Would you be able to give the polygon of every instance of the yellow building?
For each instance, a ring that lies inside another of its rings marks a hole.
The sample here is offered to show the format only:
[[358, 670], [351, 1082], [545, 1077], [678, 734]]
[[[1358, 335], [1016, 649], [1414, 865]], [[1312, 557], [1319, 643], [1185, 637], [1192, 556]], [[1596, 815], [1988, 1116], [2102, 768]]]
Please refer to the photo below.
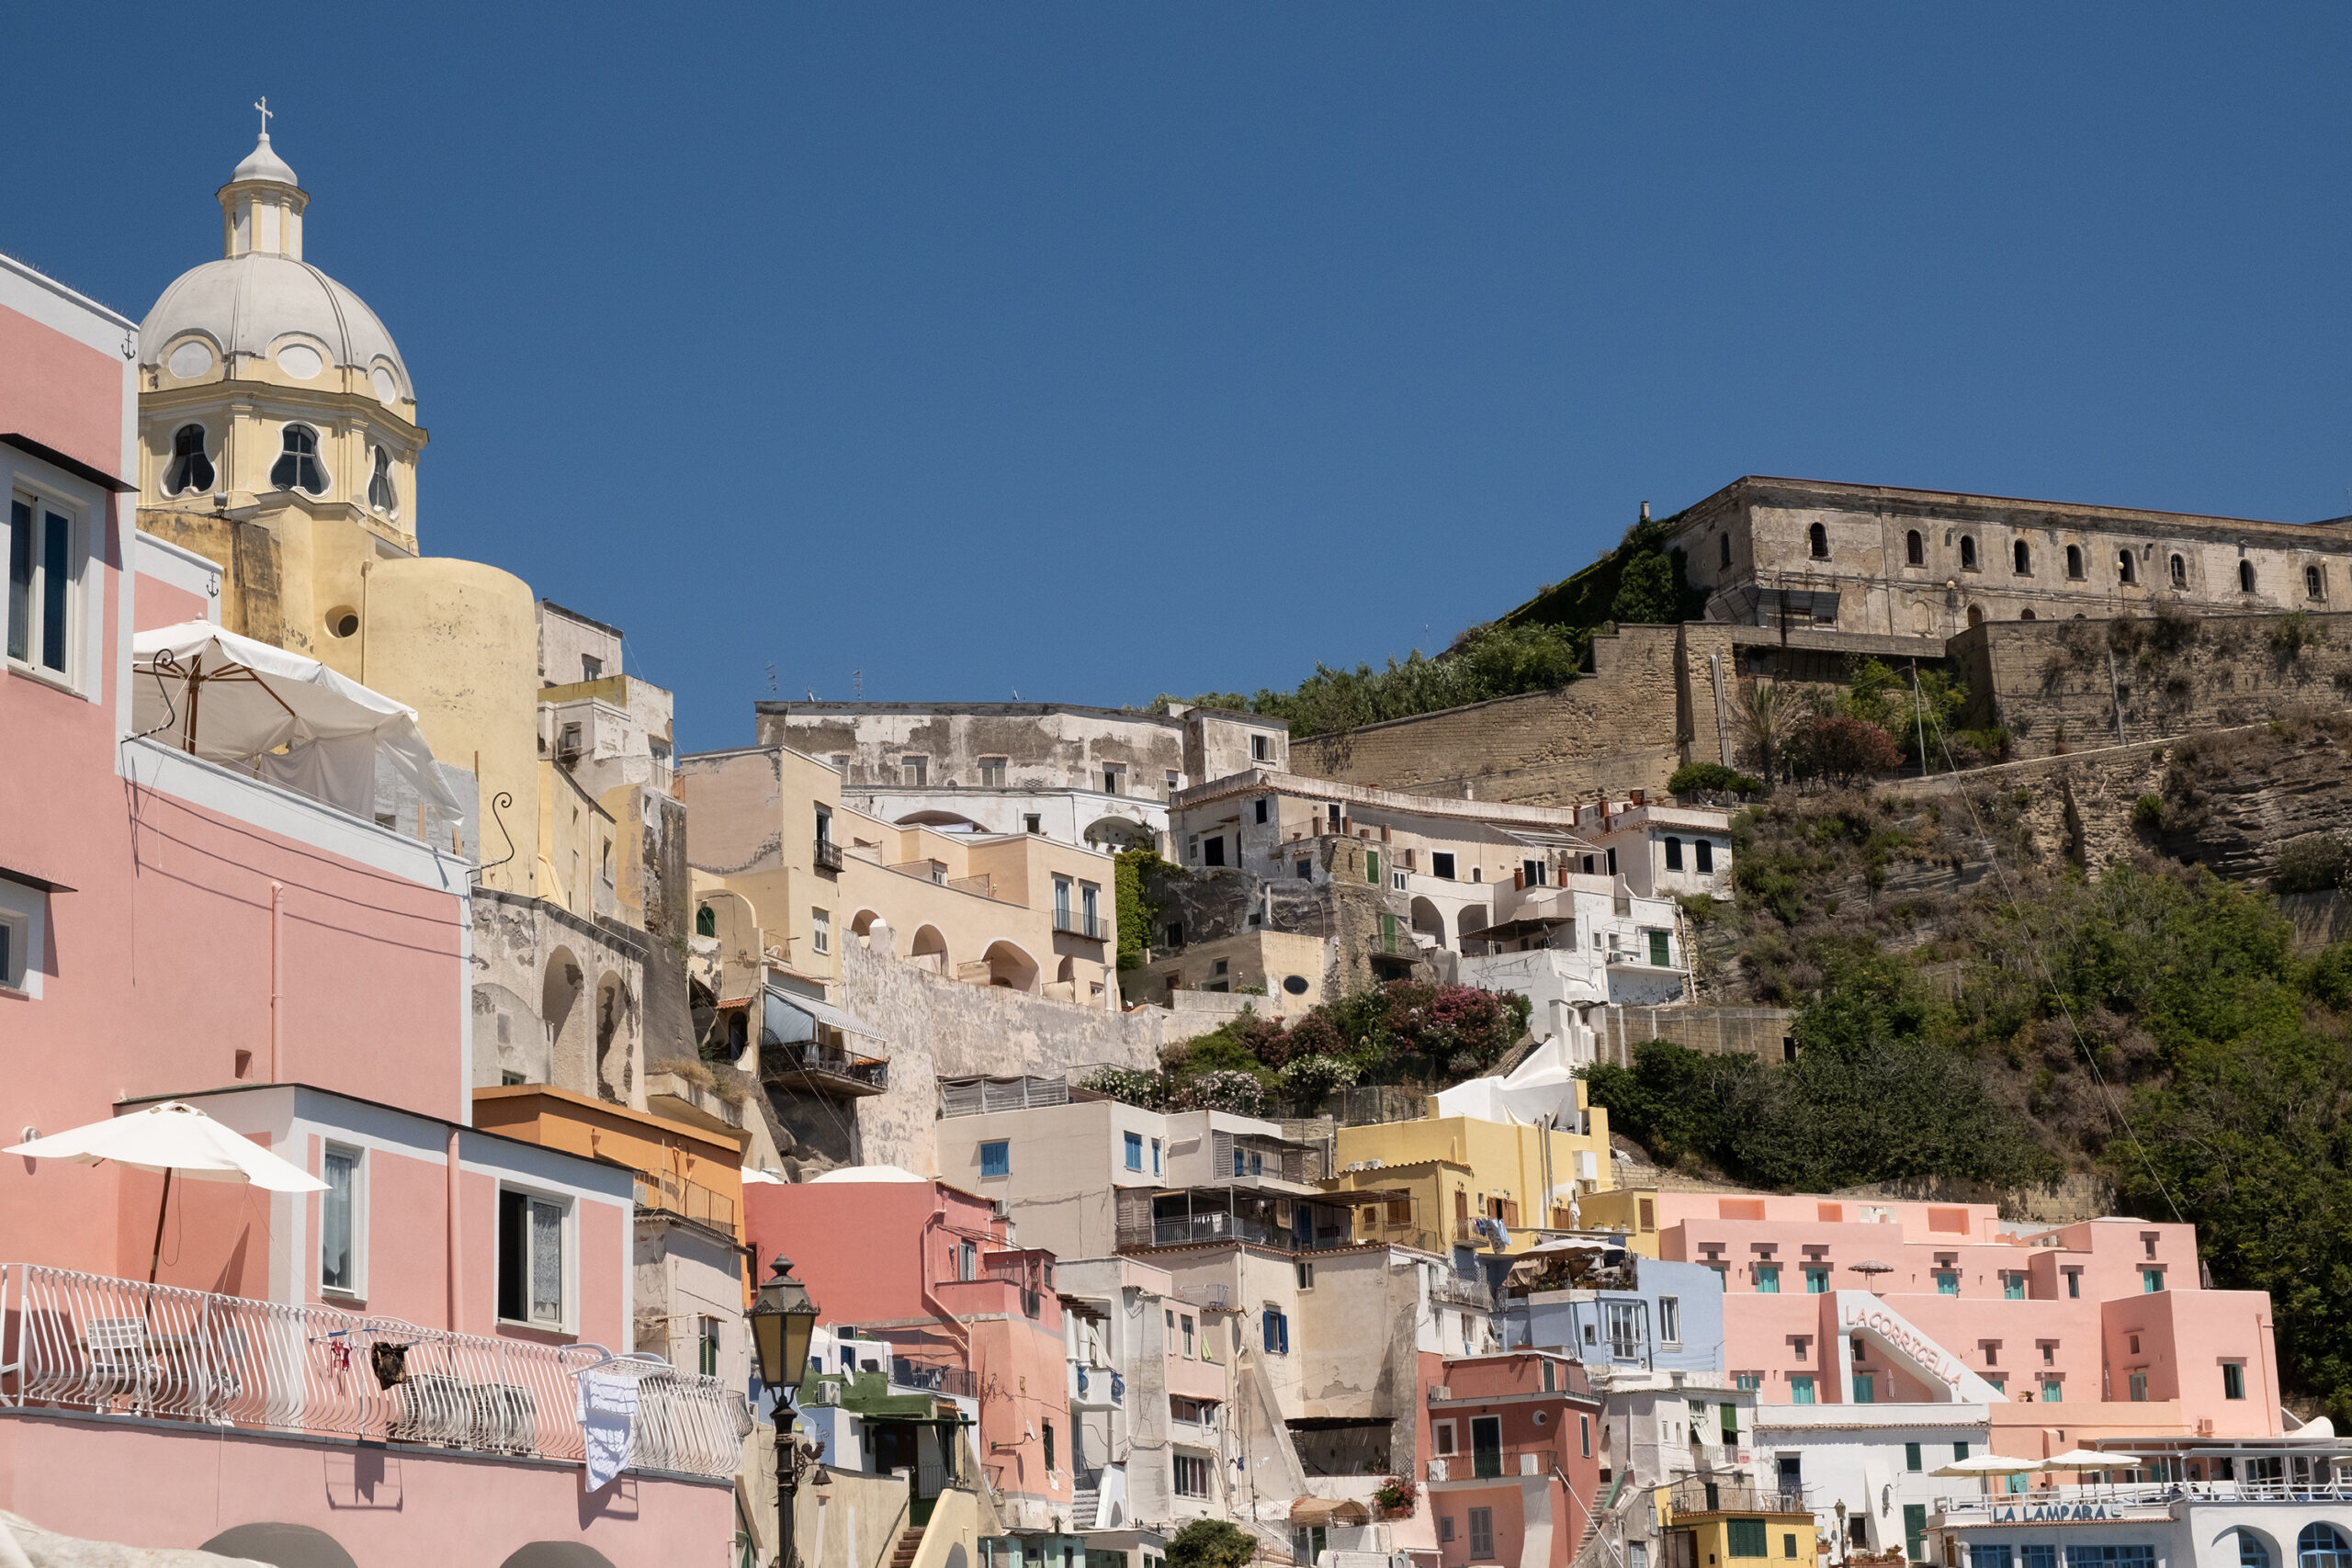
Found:
[[1498, 1222], [1510, 1241], [1503, 1253], [1518, 1256], [1538, 1241], [1542, 1230], [1626, 1229], [1635, 1249], [1656, 1256], [1656, 1215], [1653, 1202], [1645, 1236], [1638, 1224], [1619, 1224], [1619, 1209], [1638, 1222], [1639, 1206], [1615, 1198], [1605, 1108], [1589, 1106], [1583, 1082], [1573, 1085], [1582, 1132], [1458, 1116], [1440, 1117], [1432, 1096], [1426, 1119], [1339, 1127], [1335, 1156], [1341, 1173], [1324, 1185], [1335, 1190], [1405, 1188], [1412, 1194], [1408, 1209], [1399, 1199], [1378, 1210], [1365, 1209], [1357, 1224], [1364, 1238], [1404, 1242], [1407, 1230], [1432, 1238], [1438, 1249], [1464, 1244], [1491, 1250], [1496, 1235], [1477, 1222]]
[[1659, 1568], [1813, 1568], [1819, 1552], [1814, 1517], [1798, 1495], [1782, 1495], [1744, 1480], [1692, 1478], [1655, 1492], [1663, 1560]]

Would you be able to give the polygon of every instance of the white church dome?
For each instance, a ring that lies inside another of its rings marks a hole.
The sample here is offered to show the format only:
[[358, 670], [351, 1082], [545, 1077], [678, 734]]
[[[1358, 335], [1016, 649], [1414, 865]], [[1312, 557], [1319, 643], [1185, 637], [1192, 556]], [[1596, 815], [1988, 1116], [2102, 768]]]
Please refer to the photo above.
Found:
[[140, 362], [145, 367], [165, 369], [181, 380], [198, 379], [242, 356], [270, 360], [299, 380], [323, 374], [329, 365], [352, 367], [371, 381], [377, 396], [388, 405], [414, 396], [405, 366], [389, 332], [371, 310], [351, 290], [301, 258], [302, 214], [309, 199], [265, 135], [221, 190], [226, 255], [187, 271], [165, 288], [140, 328]]

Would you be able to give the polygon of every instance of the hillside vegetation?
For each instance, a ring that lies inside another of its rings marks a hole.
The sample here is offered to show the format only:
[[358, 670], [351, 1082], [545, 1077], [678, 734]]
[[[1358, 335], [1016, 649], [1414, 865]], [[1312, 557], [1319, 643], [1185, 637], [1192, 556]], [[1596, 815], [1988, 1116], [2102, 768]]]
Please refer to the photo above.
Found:
[[1498, 621], [1471, 626], [1435, 658], [1413, 649], [1402, 662], [1391, 657], [1379, 671], [1364, 662], [1349, 671], [1317, 663], [1315, 672], [1289, 692], [1261, 688], [1255, 694], [1212, 692], [1181, 699], [1163, 694], [1153, 705], [1160, 710], [1175, 701], [1285, 718], [1295, 739], [1341, 732], [1360, 726], [1566, 685], [1588, 666], [1594, 632], [1612, 622], [1663, 624], [1698, 618], [1705, 597], [1689, 589], [1681, 551], [1668, 552], [1661, 545], [1668, 521], [1638, 523], [1615, 549], [1573, 577], [1542, 592]]

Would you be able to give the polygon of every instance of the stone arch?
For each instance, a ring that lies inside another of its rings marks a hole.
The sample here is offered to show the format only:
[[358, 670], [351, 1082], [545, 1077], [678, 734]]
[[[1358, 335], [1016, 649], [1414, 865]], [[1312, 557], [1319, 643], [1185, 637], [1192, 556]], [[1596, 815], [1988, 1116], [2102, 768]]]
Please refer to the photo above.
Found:
[[1147, 825], [1123, 816], [1108, 815], [1098, 818], [1084, 829], [1082, 840], [1089, 845], [1102, 847], [1114, 852], [1130, 849], [1153, 847], [1157, 839], [1156, 833]]
[[1966, 610], [1966, 622], [1971, 628], [1982, 625], [1984, 617], [1983, 609], [1979, 605], [1972, 604]]
[[980, 832], [988, 830], [972, 818], [954, 811], [938, 808], [923, 808], [908, 813], [896, 819], [894, 825], [928, 827], [939, 830], [953, 832]]
[[1488, 908], [1485, 906], [1472, 905], [1464, 908], [1458, 912], [1456, 928], [1461, 941], [1465, 943], [1476, 932], [1484, 931], [1489, 921]]
[[559, 945], [550, 952], [543, 976], [539, 1017], [550, 1053], [549, 1081], [562, 1082], [568, 1072], [577, 1070], [573, 1081], [584, 1083], [588, 1077], [594, 1031], [591, 1002], [587, 995], [587, 976], [576, 954], [569, 945]]
[[989, 946], [982, 957], [989, 968], [988, 986], [1035, 994], [1040, 987], [1040, 965], [1024, 950], [1010, 941], [1001, 939]]
[[932, 973], [944, 976], [949, 975], [949, 954], [944, 938], [935, 926], [925, 924], [915, 931], [909, 952], [909, 962]]
[[207, 1540], [198, 1550], [221, 1556], [274, 1564], [274, 1568], [357, 1568], [354, 1558], [332, 1536], [311, 1526], [282, 1522], [254, 1522], [233, 1527]]
[[1424, 897], [1414, 897], [1410, 903], [1410, 923], [1413, 932], [1434, 937], [1439, 946], [1446, 946], [1446, 922], [1442, 913], [1431, 900]]
[[875, 928], [879, 922], [887, 931], [887, 923], [876, 910], [867, 908], [859, 909], [852, 917], [848, 924], [849, 932], [864, 944], [871, 948]]
[[732, 891], [714, 890], [703, 894], [698, 899], [695, 923], [697, 934], [711, 936], [718, 942], [721, 954], [748, 953], [754, 948], [758, 925], [756, 911], [748, 899]]
[[527, 1543], [504, 1558], [499, 1568], [615, 1568], [610, 1560], [598, 1551], [576, 1540], [544, 1540]]

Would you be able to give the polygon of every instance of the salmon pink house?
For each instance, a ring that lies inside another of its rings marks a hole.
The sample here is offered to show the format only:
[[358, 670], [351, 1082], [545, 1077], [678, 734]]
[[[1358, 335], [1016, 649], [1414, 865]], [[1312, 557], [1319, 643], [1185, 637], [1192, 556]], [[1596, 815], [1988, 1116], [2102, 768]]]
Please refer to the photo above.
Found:
[[2059, 1225], [2022, 1225], [2001, 1220], [1994, 1206], [1791, 1196], [1659, 1193], [1660, 1256], [1712, 1267], [1724, 1282], [1724, 1366], [1767, 1405], [1933, 1404], [1985, 1406], [1994, 1450], [2035, 1460], [2100, 1439], [2184, 1434], [2231, 1438], [2278, 1437], [2280, 1417], [2268, 1294], [2206, 1288], [2191, 1225], [2112, 1217]]
[[943, 1446], [910, 1456], [917, 1506], [933, 1500], [924, 1487], [987, 1483], [1006, 1529], [1059, 1529], [1073, 1518], [1072, 1446], [1063, 1319], [1050, 1252], [1015, 1247], [1009, 1224], [988, 1199], [889, 1167], [849, 1167], [797, 1184], [746, 1187], [746, 1216], [757, 1257], [785, 1255], [821, 1310], [820, 1325], [868, 1340], [890, 1341], [919, 1375], [927, 1368], [969, 1374], [953, 1382], [974, 1389], [979, 1413], [973, 1445], [982, 1477], [950, 1474], [948, 1433], [935, 1429], [927, 1440]]
[[[349, 808], [349, 791], [303, 788], [299, 739], [243, 761], [209, 754], [190, 711], [140, 723], [166, 673], [134, 666], [135, 632], [218, 621], [219, 568], [134, 529], [137, 325], [0, 256], [0, 475], [7, 489], [0, 762], [0, 1131], [15, 1145], [170, 1101], [192, 1106], [308, 1174], [316, 1190], [296, 1192], [42, 1157], [0, 1161], [0, 1507], [64, 1534], [260, 1557], [300, 1541], [301, 1561], [630, 1563], [722, 1559], [734, 1535], [733, 1476], [749, 1416], [741, 1393], [657, 1361], [608, 1354], [632, 1346], [632, 1171], [469, 1125], [471, 865]], [[592, 1479], [586, 1461], [600, 1451], [619, 1472]]]

